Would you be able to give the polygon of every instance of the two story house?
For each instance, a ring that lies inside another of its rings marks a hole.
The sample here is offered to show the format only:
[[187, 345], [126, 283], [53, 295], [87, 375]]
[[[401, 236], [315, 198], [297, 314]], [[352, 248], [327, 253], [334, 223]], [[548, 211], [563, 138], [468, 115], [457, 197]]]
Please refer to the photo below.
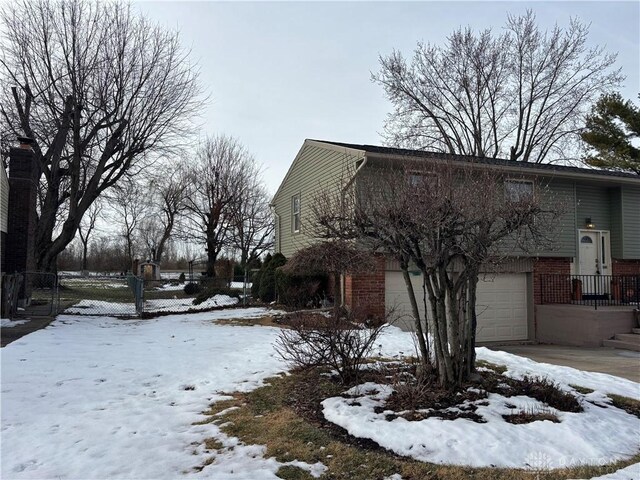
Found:
[[[306, 139], [272, 201], [275, 223], [275, 250], [289, 257], [299, 249], [316, 241], [308, 227], [312, 221], [311, 204], [318, 191], [325, 189], [340, 189], [364, 176], [376, 174], [376, 167], [392, 162], [425, 161], [471, 162], [482, 168], [496, 168], [531, 188], [542, 185], [563, 202], [560, 224], [554, 234], [554, 245], [546, 251], [524, 254], [515, 253], [495, 271], [485, 274], [478, 287], [478, 324], [477, 337], [479, 342], [534, 340], [541, 336], [535, 324], [544, 324], [537, 307], [546, 304], [575, 304], [590, 300], [610, 299], [621, 305], [632, 305], [638, 298], [640, 271], [640, 177], [634, 174], [555, 165], [523, 163], [500, 159], [484, 158]], [[347, 275], [342, 282], [342, 296], [348, 306], [365, 305], [373, 315], [382, 315], [391, 305], [400, 316], [410, 311], [406, 288], [399, 266], [391, 258], [378, 257], [376, 269], [365, 274]], [[416, 273], [414, 280], [421, 290], [421, 278]]]

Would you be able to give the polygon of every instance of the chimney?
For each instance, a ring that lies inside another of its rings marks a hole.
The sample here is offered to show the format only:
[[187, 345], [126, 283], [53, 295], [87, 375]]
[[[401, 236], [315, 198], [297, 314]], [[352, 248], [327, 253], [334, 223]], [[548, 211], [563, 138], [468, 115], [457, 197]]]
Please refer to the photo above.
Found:
[[[33, 140], [26, 137], [18, 137], [19, 146], [10, 148], [9, 171], [9, 200], [7, 237], [6, 242], [5, 263], [6, 273], [19, 273], [36, 270], [35, 253], [36, 209], [37, 187], [40, 171], [32, 148]], [[26, 278], [20, 294], [21, 303], [28, 304], [31, 296], [31, 284]]]

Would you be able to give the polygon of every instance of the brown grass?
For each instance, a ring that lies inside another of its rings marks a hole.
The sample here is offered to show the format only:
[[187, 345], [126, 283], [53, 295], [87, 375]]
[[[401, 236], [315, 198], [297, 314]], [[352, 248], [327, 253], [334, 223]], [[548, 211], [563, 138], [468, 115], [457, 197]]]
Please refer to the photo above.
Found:
[[594, 390], [589, 388], [577, 385], [571, 384], [569, 384], [569, 386], [578, 392], [584, 395], [586, 395], [594, 392]]
[[[339, 394], [343, 389], [326, 377], [308, 373], [295, 373], [288, 376], [282, 376], [269, 379], [269, 384], [252, 392], [235, 394], [233, 399], [213, 404], [205, 414], [208, 418], [199, 423], [213, 422], [224, 425], [221, 429], [228, 435], [237, 437], [245, 443], [267, 445], [266, 456], [273, 457], [282, 462], [298, 460], [312, 464], [319, 461], [329, 468], [321, 479], [369, 480], [380, 479], [398, 473], [406, 480], [519, 480], [536, 477], [532, 472], [518, 469], [472, 468], [436, 465], [398, 456], [378, 446], [373, 442], [353, 438], [340, 428], [325, 421], [319, 402], [325, 398]], [[537, 478], [544, 480], [575, 478], [587, 478], [606, 474], [640, 461], [640, 454], [629, 460], [603, 467], [581, 467], [540, 473]], [[307, 472], [296, 467], [284, 466], [277, 472], [280, 478], [292, 480], [306, 480], [311, 478]], [[210, 439], [204, 443], [208, 450], [219, 449], [219, 442], [213, 443]], [[230, 407], [239, 407], [222, 415], [217, 414]], [[211, 457], [205, 463], [212, 463], [215, 457]]]
[[268, 314], [267, 316], [252, 318], [237, 318], [221, 319], [215, 320], [212, 322], [221, 325], [244, 326], [258, 326], [283, 327], [277, 320], [279, 318]]
[[628, 413], [637, 417], [640, 418], [640, 401], [635, 399], [614, 394], [606, 394], [611, 400], [612, 405], [627, 412]]
[[561, 423], [558, 417], [550, 411], [545, 409], [525, 409], [512, 414], [502, 415], [502, 417], [508, 422], [517, 425], [531, 423], [537, 421], [550, 421], [554, 423]]

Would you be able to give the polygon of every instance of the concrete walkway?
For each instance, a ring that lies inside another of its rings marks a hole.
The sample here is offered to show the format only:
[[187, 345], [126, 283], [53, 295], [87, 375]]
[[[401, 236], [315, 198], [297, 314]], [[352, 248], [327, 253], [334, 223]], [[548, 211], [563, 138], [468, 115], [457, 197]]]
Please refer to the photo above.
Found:
[[504, 351], [540, 362], [573, 367], [581, 370], [605, 373], [625, 378], [640, 383], [640, 352], [636, 352], [605, 347], [589, 348], [549, 345], [512, 345], [510, 346], [490, 346], [491, 349]]

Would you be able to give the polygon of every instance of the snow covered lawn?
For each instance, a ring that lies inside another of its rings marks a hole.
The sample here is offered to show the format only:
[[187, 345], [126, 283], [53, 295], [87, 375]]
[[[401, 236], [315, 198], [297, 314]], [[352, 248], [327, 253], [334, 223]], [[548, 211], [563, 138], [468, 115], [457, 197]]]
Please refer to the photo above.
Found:
[[[269, 312], [261, 308], [236, 309], [176, 315], [147, 320], [120, 320], [104, 317], [61, 316], [48, 327], [17, 340], [1, 350], [2, 371], [1, 396], [2, 441], [1, 478], [110, 479], [203, 477], [207, 478], [272, 479], [283, 464], [265, 456], [265, 446], [243, 444], [237, 439], [226, 435], [213, 423], [193, 425], [207, 417], [201, 413], [213, 402], [229, 398], [227, 394], [236, 391], [245, 392], [260, 387], [265, 379], [287, 369], [275, 355], [272, 346], [279, 330], [273, 327], [217, 325], [212, 321], [227, 318], [259, 318]], [[585, 414], [561, 413], [562, 423], [539, 422], [523, 425], [509, 425], [499, 416], [505, 400], [494, 397], [484, 409], [489, 423], [478, 424], [462, 419], [447, 421], [433, 419], [417, 422], [388, 422], [373, 410], [388, 390], [377, 385], [378, 393], [367, 393], [366, 385], [356, 392], [362, 395], [359, 406], [351, 399], [337, 397], [324, 401], [325, 416], [356, 435], [371, 438], [387, 448], [427, 461], [480, 465], [489, 464], [544, 468], [579, 461], [603, 464], [638, 453], [640, 420], [614, 407], [602, 408], [584, 401]], [[548, 375], [568, 390], [571, 383], [596, 390], [584, 399], [604, 404], [606, 392], [640, 399], [640, 385], [623, 379], [538, 363], [509, 354], [479, 348], [478, 358], [508, 367], [507, 374], [516, 377], [526, 374]], [[391, 327], [381, 338], [374, 354], [400, 357], [414, 353], [411, 335]], [[212, 455], [202, 444], [209, 437], [225, 447], [201, 472], [194, 470]], [[312, 465], [295, 461], [287, 464], [307, 469], [313, 476], [320, 476], [326, 468], [319, 462]], [[523, 405], [531, 400], [508, 398]], [[639, 465], [625, 469], [635, 475]]]
[[[261, 386], [262, 380], [283, 370], [284, 366], [274, 355], [271, 344], [277, 333], [275, 328], [213, 325], [212, 319], [264, 316], [266, 309], [250, 308], [184, 315], [168, 316], [150, 320], [119, 320], [102, 317], [61, 316], [47, 328], [28, 335], [2, 349], [1, 419], [2, 461], [1, 478], [104, 479], [132, 479], [179, 478], [183, 472], [213, 478], [226, 478], [229, 471], [242, 472], [238, 478], [275, 478], [275, 472], [281, 465], [273, 459], [262, 459], [263, 448], [259, 446], [237, 446], [199, 474], [192, 470], [205, 459], [201, 443], [205, 438], [214, 437], [229, 447], [238, 441], [227, 438], [212, 424], [194, 426], [212, 401], [226, 398], [223, 392], [246, 391]], [[316, 465], [313, 472], [321, 472], [321, 465]]]

